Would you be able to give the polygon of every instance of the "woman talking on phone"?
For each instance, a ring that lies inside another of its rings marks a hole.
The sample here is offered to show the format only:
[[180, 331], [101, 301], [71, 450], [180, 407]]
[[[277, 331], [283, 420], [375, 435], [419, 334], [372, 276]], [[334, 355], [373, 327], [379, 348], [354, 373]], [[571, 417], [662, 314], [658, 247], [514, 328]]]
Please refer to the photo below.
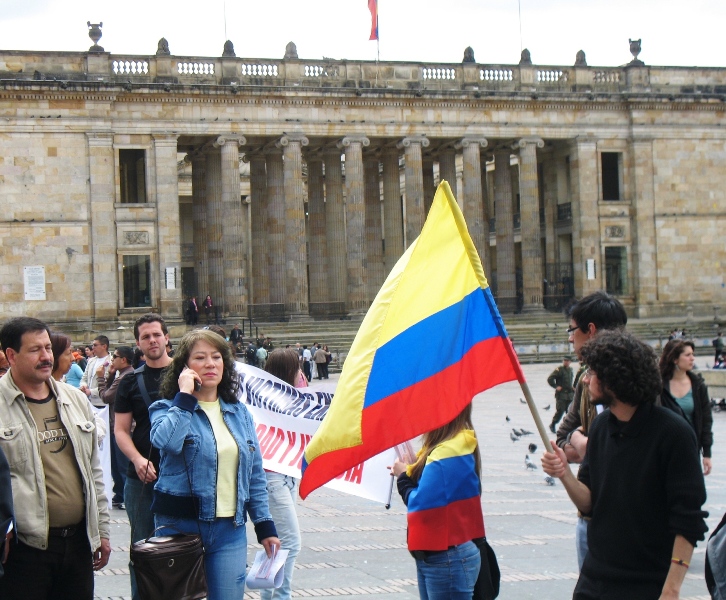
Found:
[[184, 533], [201, 534], [205, 550], [204, 561], [208, 587], [208, 600], [242, 599], [244, 593], [247, 544], [245, 523], [248, 514], [254, 525], [257, 538], [269, 557], [279, 549], [280, 542], [268, 508], [267, 482], [262, 466], [262, 458], [252, 418], [246, 407], [237, 400], [237, 377], [229, 345], [218, 335], [208, 330], [194, 330], [184, 336], [167, 371], [160, 391], [165, 400], [159, 400], [150, 407], [152, 444], [160, 449], [160, 475], [155, 487], [152, 507], [157, 527], [170, 526]]

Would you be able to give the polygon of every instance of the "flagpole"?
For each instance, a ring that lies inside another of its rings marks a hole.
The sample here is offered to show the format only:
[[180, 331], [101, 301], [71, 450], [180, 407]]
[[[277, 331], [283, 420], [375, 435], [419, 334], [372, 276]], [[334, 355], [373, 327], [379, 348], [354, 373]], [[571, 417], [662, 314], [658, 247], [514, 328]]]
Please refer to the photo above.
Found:
[[526, 381], [521, 381], [520, 384], [522, 390], [529, 408], [531, 412], [537, 428], [544, 445], [545, 449], [544, 451], [550, 451], [551, 447], [547, 430], [540, 416], [535, 404], [530, 390]]

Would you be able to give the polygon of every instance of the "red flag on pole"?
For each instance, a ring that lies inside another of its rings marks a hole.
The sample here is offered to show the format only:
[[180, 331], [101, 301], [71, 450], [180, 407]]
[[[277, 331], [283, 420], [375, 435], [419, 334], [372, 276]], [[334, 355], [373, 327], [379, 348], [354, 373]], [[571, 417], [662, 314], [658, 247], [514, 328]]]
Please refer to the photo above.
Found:
[[370, 36], [369, 40], [378, 40], [378, 15], [377, 6], [378, 0], [368, 0], [368, 6], [371, 13], [372, 23]]

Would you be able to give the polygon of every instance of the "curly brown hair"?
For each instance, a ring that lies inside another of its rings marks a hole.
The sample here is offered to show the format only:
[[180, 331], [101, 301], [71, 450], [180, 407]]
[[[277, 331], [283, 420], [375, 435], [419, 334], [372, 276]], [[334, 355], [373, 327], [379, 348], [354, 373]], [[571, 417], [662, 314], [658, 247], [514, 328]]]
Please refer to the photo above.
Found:
[[595, 373], [604, 389], [612, 393], [619, 401], [632, 406], [654, 401], [661, 392], [662, 384], [655, 351], [649, 346], [632, 335], [622, 330], [605, 330], [583, 345], [581, 352], [583, 361]]
[[235, 367], [235, 362], [229, 346], [224, 338], [209, 330], [200, 329], [191, 331], [185, 334], [181, 340], [170, 365], [166, 370], [160, 389], [160, 398], [171, 399], [179, 392], [178, 378], [182, 371], [186, 366], [192, 351], [197, 342], [203, 341], [208, 343], [221, 353], [223, 360], [223, 369], [222, 378], [217, 389], [218, 396], [227, 403], [234, 403], [238, 402], [237, 392], [238, 394], [239, 381]]
[[675, 364], [678, 359], [685, 351], [688, 346], [695, 352], [695, 346], [692, 341], [680, 339], [669, 340], [665, 346], [662, 353], [659, 364], [660, 372], [664, 383], [672, 379], [675, 369]]

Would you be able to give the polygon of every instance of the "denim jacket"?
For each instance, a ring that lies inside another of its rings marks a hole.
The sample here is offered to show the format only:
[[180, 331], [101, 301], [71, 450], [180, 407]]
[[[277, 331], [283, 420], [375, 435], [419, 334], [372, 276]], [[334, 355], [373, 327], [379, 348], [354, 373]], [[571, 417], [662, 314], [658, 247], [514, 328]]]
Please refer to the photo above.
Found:
[[[217, 447], [211, 424], [193, 395], [179, 392], [173, 400], [160, 400], [150, 405], [151, 443], [161, 451], [160, 474], [155, 486], [152, 512], [180, 518], [197, 518], [202, 521], [212, 521], [216, 517]], [[244, 404], [220, 402], [223, 418], [239, 449], [239, 467], [237, 481], [237, 506], [234, 518], [235, 525], [244, 525], [248, 513], [254, 525], [258, 541], [277, 534], [268, 508], [267, 483], [262, 466], [262, 457], [252, 417]]]

